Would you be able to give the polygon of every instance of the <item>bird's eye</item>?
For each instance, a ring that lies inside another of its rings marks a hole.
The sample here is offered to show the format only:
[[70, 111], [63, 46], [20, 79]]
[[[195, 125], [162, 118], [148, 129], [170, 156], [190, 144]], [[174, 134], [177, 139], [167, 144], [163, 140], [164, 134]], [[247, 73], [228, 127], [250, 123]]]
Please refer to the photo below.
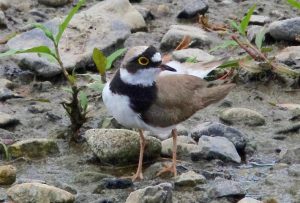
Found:
[[145, 57], [140, 57], [139, 56], [138, 61], [139, 64], [144, 66], [149, 64], [149, 59]]

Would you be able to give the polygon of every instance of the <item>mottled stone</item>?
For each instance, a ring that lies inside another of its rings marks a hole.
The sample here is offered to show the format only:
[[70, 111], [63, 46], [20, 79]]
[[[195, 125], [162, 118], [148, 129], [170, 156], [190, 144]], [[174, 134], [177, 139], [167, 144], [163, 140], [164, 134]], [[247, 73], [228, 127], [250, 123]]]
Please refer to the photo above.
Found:
[[246, 197], [242, 199], [237, 203], [264, 203], [261, 201], [259, 201], [255, 199], [248, 197]]
[[193, 187], [199, 184], [201, 184], [206, 183], [206, 179], [203, 175], [196, 173], [193, 171], [189, 171], [187, 172], [182, 174], [176, 177], [175, 178], [175, 186], [186, 187]]
[[100, 181], [100, 185], [99, 183], [94, 191], [94, 193], [103, 193], [101, 192], [105, 189], [125, 189], [131, 187], [133, 187], [133, 183], [131, 179], [127, 179], [111, 178], [105, 178]]
[[9, 125], [13, 125], [19, 123], [19, 120], [13, 116], [12, 115], [1, 112], [0, 113], [0, 127], [4, 127]]
[[[139, 158], [140, 145], [139, 141], [140, 137], [138, 133], [134, 131], [122, 129], [93, 129], [86, 131], [85, 135], [88, 144], [92, 151], [97, 155], [99, 159], [105, 163], [109, 163], [115, 165], [127, 165], [131, 163], [137, 163]], [[146, 143], [144, 155], [145, 160], [151, 160], [155, 159], [160, 156], [161, 150], [161, 142], [156, 138], [146, 136]]]
[[49, 202], [62, 203], [73, 203], [75, 200], [75, 196], [68, 192], [58, 188], [44, 184], [38, 183], [25, 183], [21, 184], [18, 184], [8, 189], [7, 194], [10, 199], [15, 203], [45, 203]]
[[22, 140], [24, 141], [19, 141], [13, 144], [8, 147], [8, 150], [10, 154], [13, 158], [23, 157], [34, 158], [41, 158], [50, 155], [54, 155], [58, 153], [59, 151], [58, 146], [55, 140], [42, 138], [31, 138], [33, 139]]
[[241, 158], [237, 152], [232, 142], [230, 142], [227, 138], [223, 137], [213, 137], [205, 136], [203, 135], [199, 140], [198, 145], [200, 146], [200, 150], [195, 151], [191, 153], [191, 158], [193, 161], [197, 161], [203, 158], [208, 160], [213, 159], [220, 159], [226, 161], [230, 161], [234, 162], [239, 163], [241, 162]]
[[193, 42], [190, 47], [206, 47], [210, 45], [214, 39], [211, 34], [206, 32], [200, 28], [194, 26], [184, 25], [172, 25], [168, 31], [163, 37], [161, 41], [161, 47], [163, 50], [167, 50], [174, 49], [182, 40], [184, 36], [190, 36]]
[[[139, 12], [130, 4], [128, 0], [112, 0], [108, 1], [103, 1], [96, 4], [90, 8], [75, 15], [71, 21], [60, 42], [60, 52], [64, 65], [68, 70], [72, 70], [75, 68], [84, 68], [89, 65], [93, 65], [92, 57], [93, 49], [96, 47], [101, 50], [106, 54], [110, 54], [111, 52], [116, 50], [116, 47], [120, 47], [122, 42], [129, 36], [132, 31], [143, 29], [146, 27], [145, 21]], [[28, 69], [43, 77], [52, 77], [61, 73], [61, 69], [55, 61], [42, 57], [40, 57], [36, 54], [22, 54], [14, 56], [23, 69]], [[35, 46], [45, 45], [53, 48], [52, 42], [45, 36], [41, 30], [37, 29], [34, 29], [23, 33], [9, 40], [7, 44], [10, 49], [26, 49]], [[57, 28], [61, 20], [56, 18], [44, 24], [53, 32], [57, 33]], [[101, 22], [101, 26], [99, 26], [99, 22]]]
[[139, 189], [135, 191], [130, 193], [130, 194], [126, 200], [126, 203], [148, 202], [163, 203], [172, 203], [172, 184], [168, 183], [161, 183], [161, 184], [154, 186], [149, 186], [142, 189]]
[[14, 166], [10, 165], [2, 165], [4, 166], [0, 166], [0, 185], [10, 185], [14, 183], [16, 179], [16, 168]]
[[38, 0], [38, 2], [45, 5], [50, 6], [56, 7], [63, 6], [70, 2], [70, 0]]
[[212, 187], [209, 191], [210, 196], [215, 198], [228, 197], [235, 197], [239, 196], [240, 197], [244, 197], [246, 193], [245, 191], [238, 182], [230, 180], [223, 179], [219, 179], [214, 182]]
[[265, 123], [265, 118], [259, 113], [253, 110], [245, 108], [231, 108], [224, 110], [220, 115], [220, 119], [225, 122], [231, 124], [243, 124], [251, 126], [257, 126], [264, 125]]
[[258, 15], [252, 15], [250, 19], [250, 20], [249, 24], [258, 25], [265, 25], [265, 24], [270, 22], [271, 21], [270, 17], [266, 16]]

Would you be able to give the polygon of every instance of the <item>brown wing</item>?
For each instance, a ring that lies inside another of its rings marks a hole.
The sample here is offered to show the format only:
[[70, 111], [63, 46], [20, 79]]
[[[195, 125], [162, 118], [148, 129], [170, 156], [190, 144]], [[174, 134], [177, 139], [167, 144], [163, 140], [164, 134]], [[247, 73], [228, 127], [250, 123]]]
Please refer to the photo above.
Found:
[[189, 75], [168, 75], [159, 77], [157, 81], [158, 95], [156, 102], [151, 106], [149, 110], [142, 115], [143, 119], [148, 123], [154, 126], [167, 127], [172, 125], [177, 124], [191, 117], [194, 113], [203, 108], [209, 105], [222, 99], [227, 95], [234, 85], [235, 84], [228, 84], [216, 86], [208, 87], [209, 83], [197, 77]]

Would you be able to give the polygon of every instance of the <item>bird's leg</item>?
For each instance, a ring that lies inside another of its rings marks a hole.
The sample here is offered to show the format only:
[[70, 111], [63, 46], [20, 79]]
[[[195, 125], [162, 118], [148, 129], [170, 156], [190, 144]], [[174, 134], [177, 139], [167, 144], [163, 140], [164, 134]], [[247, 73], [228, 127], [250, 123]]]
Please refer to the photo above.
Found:
[[135, 175], [133, 175], [132, 179], [133, 181], [138, 180], [139, 180], [143, 179], [142, 168], [144, 152], [145, 144], [145, 139], [143, 133], [143, 131], [141, 130], [139, 130], [140, 140], [140, 148], [139, 161], [137, 170]]
[[177, 131], [178, 130], [174, 129], [172, 131], [173, 142], [172, 159], [172, 164], [169, 166], [165, 166], [162, 170], [157, 173], [157, 177], [158, 176], [166, 172], [170, 172], [174, 174], [174, 176], [177, 176], [176, 164], [177, 156]]

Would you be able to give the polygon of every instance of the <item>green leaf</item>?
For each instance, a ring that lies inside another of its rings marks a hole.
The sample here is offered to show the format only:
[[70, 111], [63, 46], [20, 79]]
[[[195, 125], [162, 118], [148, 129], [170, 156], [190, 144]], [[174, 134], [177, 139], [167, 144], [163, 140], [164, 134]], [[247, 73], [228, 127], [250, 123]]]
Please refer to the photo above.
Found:
[[87, 87], [97, 92], [102, 92], [103, 88], [104, 88], [104, 84], [100, 81], [96, 81], [92, 83], [89, 83], [87, 86]]
[[241, 27], [237, 24], [238, 23], [232, 20], [230, 20], [230, 25], [235, 29], [237, 29], [235, 30], [242, 34]]
[[248, 11], [246, 16], [242, 19], [240, 26], [241, 34], [245, 36], [246, 35], [246, 31], [248, 27], [250, 20], [251, 17], [256, 7], [256, 4], [254, 4]]
[[54, 53], [53, 52], [49, 47], [45, 46], [38, 46], [36, 47], [31, 48], [24, 50], [10, 50], [6, 52], [0, 54], [0, 57], [10, 56], [12, 55], [26, 53], [42, 53], [50, 55], [54, 57], [55, 58], [56, 58]]
[[74, 75], [70, 75], [70, 74], [66, 77], [68, 77], [68, 79], [71, 84], [75, 84], [76, 80], [76, 76]]
[[288, 3], [292, 6], [298, 9], [300, 9], [300, 2], [299, 2], [295, 0], [287, 0]]
[[55, 41], [54, 38], [52, 31], [48, 29], [45, 25], [38, 23], [33, 24], [34, 27], [43, 31], [46, 36], [52, 41]]
[[230, 60], [228, 61], [227, 61], [220, 65], [218, 68], [223, 69], [227, 68], [238, 67], [239, 65], [239, 60]]
[[87, 94], [85, 92], [81, 91], [79, 93], [79, 101], [81, 106], [84, 111], [86, 111], [88, 106], [88, 101]]
[[233, 40], [225, 40], [223, 43], [211, 49], [209, 52], [212, 52], [220, 49], [224, 49], [231, 46], [235, 47], [233, 46], [238, 46], [237, 42]]
[[57, 46], [61, 38], [63, 33], [67, 27], [69, 23], [73, 17], [79, 9], [85, 2], [85, 0], [79, 0], [76, 6], [74, 7], [73, 8], [68, 14], [64, 20], [59, 26], [59, 30], [56, 36], [55, 41], [55, 42]]
[[50, 63], [55, 63], [56, 62], [56, 58], [54, 56], [43, 53], [38, 53], [39, 58], [40, 57], [43, 57], [47, 59]]
[[118, 58], [124, 54], [126, 50], [126, 48], [121, 48], [123, 49], [119, 49], [117, 50], [107, 57], [107, 61], [106, 68], [104, 69], [108, 70], [111, 69], [112, 65], [113, 62]]
[[266, 32], [267, 31], [265, 27], [263, 27], [256, 36], [255, 41], [255, 43], [258, 49], [261, 50], [263, 41], [264, 41]]
[[10, 160], [10, 155], [7, 147], [4, 143], [0, 142], [0, 146], [2, 147], [5, 157], [6, 160]]
[[60, 88], [66, 92], [71, 93], [69, 94], [73, 94], [73, 92], [72, 88], [64, 87]]
[[105, 75], [107, 63], [107, 59], [103, 53], [103, 52], [96, 48], [94, 48], [93, 53], [93, 60], [96, 65], [96, 67], [98, 71], [100, 74], [101, 75]]
[[273, 51], [273, 48], [271, 47], [262, 47], [261, 50], [261, 52], [266, 53]]

